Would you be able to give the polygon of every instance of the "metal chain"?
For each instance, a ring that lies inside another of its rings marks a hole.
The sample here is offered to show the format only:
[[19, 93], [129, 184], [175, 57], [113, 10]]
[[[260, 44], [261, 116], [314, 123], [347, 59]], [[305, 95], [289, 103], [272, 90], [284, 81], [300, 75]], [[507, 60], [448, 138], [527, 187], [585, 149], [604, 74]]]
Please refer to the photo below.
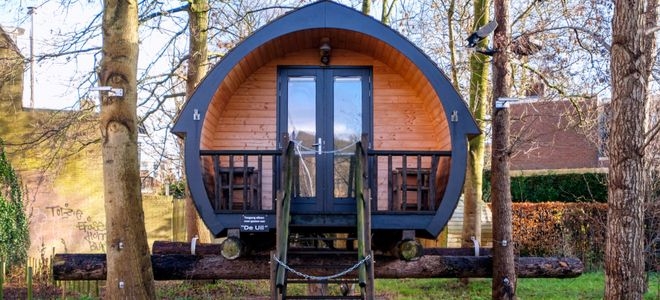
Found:
[[295, 274], [308, 280], [316, 280], [323, 281], [332, 279], [340, 277], [345, 275], [355, 270], [361, 265], [365, 263], [372, 258], [370, 254], [366, 256], [366, 257], [349, 268], [339, 273], [333, 275], [325, 276], [316, 276], [305, 274], [290, 267], [285, 263], [279, 260], [274, 254], [273, 257], [278, 264], [282, 266], [287, 270]]

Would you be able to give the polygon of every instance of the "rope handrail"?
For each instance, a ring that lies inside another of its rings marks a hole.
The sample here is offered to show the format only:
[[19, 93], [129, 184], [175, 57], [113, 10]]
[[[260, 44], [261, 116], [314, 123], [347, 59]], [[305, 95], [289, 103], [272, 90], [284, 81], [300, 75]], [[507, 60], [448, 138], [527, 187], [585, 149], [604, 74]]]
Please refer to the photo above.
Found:
[[338, 273], [332, 275], [324, 276], [318, 276], [310, 275], [306, 274], [294, 269], [278, 259], [277, 255], [273, 255], [273, 257], [276, 262], [287, 270], [305, 279], [309, 280], [313, 280], [324, 281], [334, 279], [345, 275], [353, 271], [363, 264], [364, 264], [371, 259], [371, 255], [368, 255], [363, 259], [359, 261], [354, 265]]
[[[336, 153], [341, 153], [346, 150], [350, 149], [358, 143], [360, 141], [355, 141], [339, 149], [337, 149], [330, 151], [322, 151], [321, 154]], [[305, 150], [307, 152], [313, 152], [318, 153], [317, 149], [308, 147], [302, 144], [302, 141], [294, 140], [292, 140], [293, 144], [294, 142], [298, 148], [299, 149]]]

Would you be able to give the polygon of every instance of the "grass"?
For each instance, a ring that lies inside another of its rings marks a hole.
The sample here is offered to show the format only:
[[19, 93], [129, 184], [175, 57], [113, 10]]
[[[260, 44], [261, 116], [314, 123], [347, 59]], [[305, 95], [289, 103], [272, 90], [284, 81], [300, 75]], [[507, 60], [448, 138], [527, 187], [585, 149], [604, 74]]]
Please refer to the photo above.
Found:
[[[468, 286], [464, 286], [456, 279], [381, 279], [376, 281], [377, 300], [391, 300], [458, 299], [491, 299], [491, 279], [473, 279]], [[219, 280], [215, 281], [156, 281], [157, 299], [166, 300], [230, 299], [269, 299], [270, 285], [268, 280]], [[517, 298], [523, 300], [530, 299], [556, 300], [563, 299], [602, 299], [604, 294], [604, 272], [589, 272], [577, 278], [565, 279], [518, 279]], [[60, 299], [62, 291], [53, 286], [37, 285], [35, 289], [35, 299]], [[660, 273], [651, 273], [649, 279], [649, 287], [644, 299], [649, 300], [660, 300]], [[25, 299], [25, 282], [14, 284], [5, 284], [4, 289], [5, 299]], [[90, 300], [98, 298], [91, 296], [83, 296], [83, 293], [69, 292], [66, 299]], [[306, 285], [294, 285], [289, 288], [291, 295], [302, 295], [306, 290]], [[334, 294], [338, 294], [338, 285], [330, 285], [327, 289]], [[13, 283], [19, 280], [8, 280]]]
[[[456, 279], [382, 279], [376, 281], [376, 291], [380, 299], [414, 300], [431, 299], [491, 299], [491, 279], [474, 279], [466, 288]], [[549, 300], [558, 299], [602, 299], [604, 294], [604, 272], [590, 272], [577, 278], [565, 279], [518, 279], [517, 299], [545, 299]], [[176, 282], [158, 282], [158, 295], [160, 299], [253, 299], [255, 295], [264, 296], [269, 295], [269, 282], [264, 280], [256, 280], [252, 281], [218, 281], [214, 283], [205, 285]], [[660, 300], [660, 273], [653, 273], [649, 279], [649, 290], [643, 299], [650, 300]], [[296, 290], [304, 289], [297, 286]]]
[[[464, 287], [455, 279], [407, 279], [403, 280], [377, 280], [376, 290], [393, 296], [393, 299], [413, 299], [417, 300], [426, 299], [491, 299], [491, 279], [473, 279], [468, 287]], [[517, 295], [519, 299], [543, 299], [547, 300], [582, 299], [602, 299], [604, 295], [604, 272], [590, 272], [577, 278], [563, 279], [552, 279], [522, 278], [518, 280]], [[653, 273], [649, 279], [649, 289], [644, 298], [649, 300], [660, 299], [660, 273]]]

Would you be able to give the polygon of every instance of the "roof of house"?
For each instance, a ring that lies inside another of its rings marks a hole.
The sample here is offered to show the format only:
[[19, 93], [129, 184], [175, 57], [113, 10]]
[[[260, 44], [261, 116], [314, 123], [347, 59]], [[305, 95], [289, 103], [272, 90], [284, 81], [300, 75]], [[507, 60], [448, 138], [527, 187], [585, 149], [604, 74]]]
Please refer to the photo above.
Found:
[[13, 50], [22, 58], [24, 58], [24, 57], [20, 51], [12, 37], [10, 35], [0, 24], [0, 36], [2, 36], [2, 41], [0, 41], [0, 48], [7, 48]]

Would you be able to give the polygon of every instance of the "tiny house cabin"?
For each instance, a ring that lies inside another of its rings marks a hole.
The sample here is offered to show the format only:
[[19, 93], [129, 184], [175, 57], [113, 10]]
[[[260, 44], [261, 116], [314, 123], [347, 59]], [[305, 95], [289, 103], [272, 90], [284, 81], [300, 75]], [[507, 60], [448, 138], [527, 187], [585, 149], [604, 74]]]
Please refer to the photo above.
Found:
[[[465, 174], [468, 137], [480, 133], [465, 104], [450, 82], [433, 61], [403, 36], [374, 19], [348, 7], [329, 1], [320, 1], [290, 12], [256, 31], [230, 51], [208, 74], [185, 105], [172, 131], [185, 140], [185, 165], [190, 192], [201, 217], [215, 236], [225, 236], [229, 230], [271, 235], [276, 229], [276, 205], [279, 195], [290, 181], [290, 227], [292, 231], [338, 232], [355, 226], [355, 183], [360, 174], [364, 176], [371, 207], [371, 228], [373, 232], [410, 231], [421, 237], [436, 237], [449, 220], [461, 194]], [[360, 160], [361, 152], [364, 156], [364, 173], [354, 167]], [[287, 152], [293, 156], [290, 165], [285, 164]], [[286, 169], [291, 170], [289, 178], [282, 171]]]

